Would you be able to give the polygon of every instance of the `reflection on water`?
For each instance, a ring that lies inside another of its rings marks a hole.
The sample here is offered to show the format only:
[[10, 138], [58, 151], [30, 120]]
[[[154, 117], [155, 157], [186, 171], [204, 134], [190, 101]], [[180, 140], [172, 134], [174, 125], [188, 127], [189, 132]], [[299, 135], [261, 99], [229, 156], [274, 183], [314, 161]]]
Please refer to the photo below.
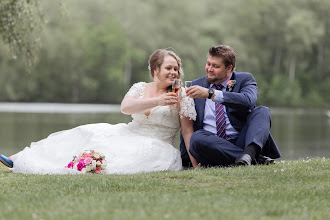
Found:
[[92, 123], [110, 123], [115, 124], [123, 122], [129, 122], [132, 117], [118, 113], [71, 113], [67, 114], [49, 113], [6, 113], [0, 112], [0, 137], [1, 141], [0, 150], [0, 154], [11, 155], [21, 150], [30, 145], [31, 142], [35, 142], [46, 137], [51, 133], [72, 128], [80, 125]]
[[[72, 128], [81, 125], [91, 123], [102, 123], [104, 122], [114, 124], [123, 122], [126, 123], [130, 121], [131, 117], [122, 114], [118, 112], [85, 111], [78, 113], [71, 112], [67, 113], [25, 113], [24, 112], [0, 112], [0, 136], [1, 140], [0, 151], [1, 154], [10, 155], [22, 150], [25, 146], [29, 146], [31, 142], [37, 141], [46, 137], [53, 132]], [[282, 159], [295, 159], [311, 157], [330, 157], [330, 118], [325, 111], [308, 111], [280, 109], [272, 109], [272, 125], [271, 132], [282, 153]], [[177, 148], [179, 143], [178, 137], [175, 142]]]
[[296, 159], [310, 157], [323, 157], [330, 158], [330, 120], [329, 111], [315, 111], [299, 109], [297, 110], [293, 109], [289, 110], [285, 109], [274, 109], [272, 112], [272, 125], [271, 132], [281, 151], [283, 159]]

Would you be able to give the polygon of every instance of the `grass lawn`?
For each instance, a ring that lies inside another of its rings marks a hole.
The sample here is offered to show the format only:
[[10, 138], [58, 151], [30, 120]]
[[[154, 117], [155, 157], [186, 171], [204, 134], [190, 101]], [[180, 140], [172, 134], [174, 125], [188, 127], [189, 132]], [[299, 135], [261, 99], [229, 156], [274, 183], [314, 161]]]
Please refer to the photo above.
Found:
[[174, 172], [158, 172], [146, 174], [126, 175], [101, 175], [97, 174], [79, 175], [30, 175], [14, 174], [6, 167], [0, 164], [0, 219], [135, 219], [190, 219], [239, 219], [283, 219], [287, 220], [296, 219], [330, 219], [330, 159], [319, 158], [293, 161], [278, 161], [276, 165], [223, 168], [212, 168]]

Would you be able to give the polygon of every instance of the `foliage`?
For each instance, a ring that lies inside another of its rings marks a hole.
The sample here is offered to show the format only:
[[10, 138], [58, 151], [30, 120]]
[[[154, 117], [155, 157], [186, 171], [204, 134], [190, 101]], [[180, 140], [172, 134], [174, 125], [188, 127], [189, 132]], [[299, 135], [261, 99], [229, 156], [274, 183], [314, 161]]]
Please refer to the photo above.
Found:
[[26, 59], [29, 69], [35, 62], [37, 53], [40, 39], [38, 36], [42, 27], [44, 15], [43, 9], [40, 4], [40, 0], [0, 0], [0, 36], [7, 45], [9, 46], [12, 58], [15, 59], [22, 54]]
[[224, 219], [300, 219], [329, 219], [329, 176], [330, 160], [323, 158], [314, 159], [303, 159], [295, 161], [281, 161], [274, 165], [266, 166], [235, 167], [188, 170], [177, 172], [158, 172], [146, 174], [126, 175], [97, 175], [93, 174], [81, 175], [32, 175], [14, 174], [6, 167], [0, 164], [0, 200], [4, 201], [0, 208], [3, 219], [82, 219], [80, 217], [102, 219]]
[[117, 94], [123, 92], [124, 78], [124, 68], [126, 59], [128, 59], [129, 53], [128, 43], [121, 27], [114, 19], [110, 19], [104, 24], [88, 28], [88, 32], [84, 34], [83, 48], [84, 60], [82, 67], [82, 77], [80, 85], [82, 94], [79, 98], [80, 101], [85, 102], [90, 102], [97, 101], [102, 103], [113, 102], [121, 102], [122, 97]]
[[[147, 62], [151, 53], [158, 48], [174, 48], [182, 59], [186, 79], [190, 80], [203, 76], [206, 55], [209, 47], [218, 44], [227, 44], [232, 46], [237, 54], [237, 71], [251, 72], [257, 80], [259, 88], [259, 105], [289, 106], [330, 107], [328, 83], [330, 79], [330, 66], [326, 64], [330, 57], [330, 26], [330, 2], [323, 0], [294, 0], [290, 1], [280, 0], [255, 0], [247, 1], [235, 0], [219, 1], [215, 0], [195, 1], [186, 0], [178, 1], [170, 0], [165, 2], [146, 0], [129, 1], [101, 0], [94, 2], [87, 0], [74, 0], [61, 3], [61, 10], [58, 10], [58, 2], [49, 0], [42, 2], [45, 12], [37, 11], [36, 1], [16, 1], [2, 0], [1, 10], [12, 5], [21, 5], [32, 10], [26, 16], [34, 16], [33, 25], [41, 27], [42, 12], [46, 14], [48, 22], [40, 36], [42, 48], [36, 55], [39, 59], [31, 70], [31, 76], [25, 75], [25, 66], [18, 60], [13, 62], [8, 55], [8, 49], [0, 42], [0, 80], [1, 101], [119, 103], [127, 90], [134, 82], [150, 80], [147, 68]], [[6, 45], [12, 45], [11, 30], [23, 31], [29, 23], [29, 18], [18, 24], [17, 21], [9, 32], [10, 23], [3, 23], [0, 33]], [[35, 35], [35, 32], [26, 32], [26, 41]], [[11, 15], [19, 9], [10, 8]], [[15, 53], [24, 55], [23, 51], [17, 49]], [[1, 23], [8, 14], [0, 16]]]

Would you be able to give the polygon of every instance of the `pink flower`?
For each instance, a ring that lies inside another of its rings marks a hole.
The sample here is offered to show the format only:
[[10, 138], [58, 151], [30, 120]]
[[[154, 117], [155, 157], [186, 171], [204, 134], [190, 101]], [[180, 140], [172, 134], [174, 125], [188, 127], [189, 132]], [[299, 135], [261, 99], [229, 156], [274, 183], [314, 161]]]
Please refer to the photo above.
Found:
[[85, 155], [82, 155], [81, 159], [83, 160], [87, 158], [88, 156], [88, 154], [83, 154]]
[[68, 169], [69, 168], [73, 167], [74, 163], [72, 160], [68, 165]]
[[74, 164], [74, 162], [72, 161], [66, 166], [69, 168], [73, 168]]
[[89, 153], [88, 155], [87, 153], [87, 156], [92, 158], [94, 156], [93, 153]]
[[236, 83], [236, 80], [229, 80], [226, 84], [229, 90], [229, 92], [232, 91], [233, 88]]
[[101, 171], [101, 166], [97, 166], [95, 170], [95, 173], [100, 173]]
[[85, 163], [82, 159], [78, 164], [77, 167], [80, 172], [84, 167], [85, 169]]
[[92, 158], [91, 157], [87, 157], [84, 161], [86, 165], [88, 165], [92, 162]]

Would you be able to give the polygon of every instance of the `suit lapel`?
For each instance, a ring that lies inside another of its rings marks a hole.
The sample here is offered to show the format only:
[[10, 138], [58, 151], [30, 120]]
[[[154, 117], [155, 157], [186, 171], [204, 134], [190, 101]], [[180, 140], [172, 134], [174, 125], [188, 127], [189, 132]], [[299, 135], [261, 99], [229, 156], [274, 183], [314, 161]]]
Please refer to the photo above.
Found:
[[[235, 80], [235, 72], [234, 70], [230, 79], [231, 80]], [[226, 87], [226, 91], [229, 91], [229, 89], [227, 85]]]
[[[231, 123], [230, 117], [230, 113], [228, 109], [228, 107], [229, 106], [225, 105], [226, 110], [228, 118], [229, 118], [229, 119]], [[234, 70], [230, 79], [231, 80], [235, 80], [235, 72]], [[229, 92], [229, 89], [226, 85], [226, 91]]]

